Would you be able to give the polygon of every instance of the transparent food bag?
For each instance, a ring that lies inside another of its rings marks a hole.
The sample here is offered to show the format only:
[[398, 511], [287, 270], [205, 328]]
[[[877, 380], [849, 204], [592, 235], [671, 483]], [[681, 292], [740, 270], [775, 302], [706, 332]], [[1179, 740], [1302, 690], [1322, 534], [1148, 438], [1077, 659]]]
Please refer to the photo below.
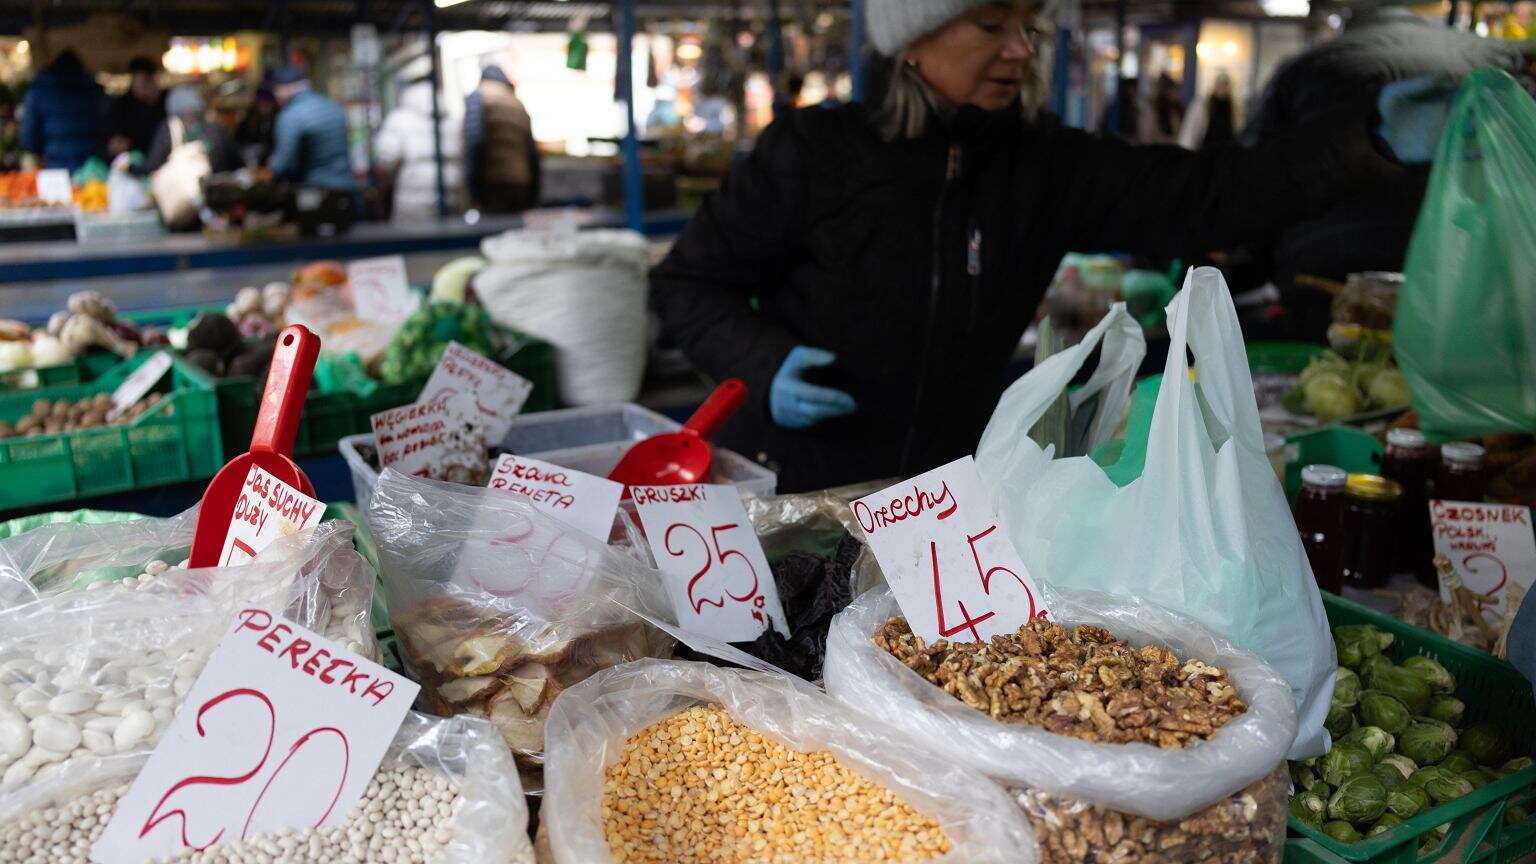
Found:
[[659, 575], [626, 551], [609, 546], [543, 513], [515, 496], [409, 476], [387, 469], [377, 485], [368, 514], [392, 622], [407, 673], [423, 685], [419, 705], [441, 716], [468, 713], [489, 718], [502, 733], [521, 764], [534, 767], [542, 762], [545, 719], [557, 695], [599, 670], [642, 657], [669, 655], [674, 642], [635, 614], [640, 611], [662, 621], [674, 618]]
[[[408, 712], [381, 764], [381, 769], [405, 766], [417, 767], [446, 778], [459, 799], [442, 826], [447, 828], [448, 842], [430, 864], [533, 864], [533, 853], [527, 832], [529, 812], [510, 753], [493, 728], [486, 721], [463, 717], [444, 719]], [[0, 798], [0, 838], [9, 827], [102, 790], [116, 790], [128, 786], [150, 757], [148, 750], [101, 759], [87, 768], [52, 777]], [[78, 840], [93, 842], [92, 828], [81, 824], [56, 842], [72, 845]], [[98, 836], [110, 818], [110, 814], [98, 815], [93, 832]]]
[[648, 727], [697, 704], [717, 704], [736, 721], [795, 751], [830, 751], [842, 765], [863, 778], [889, 789], [919, 812], [939, 821], [953, 848], [933, 864], [1036, 863], [1039, 853], [1019, 810], [995, 784], [949, 760], [933, 756], [913, 739], [841, 704], [807, 684], [785, 676], [718, 668], [698, 663], [646, 660], [607, 670], [560, 695], [548, 723], [547, 792], [541, 815], [555, 860], [561, 864], [607, 864], [612, 861], [601, 817], [605, 769], [616, 761], [627, 740]]

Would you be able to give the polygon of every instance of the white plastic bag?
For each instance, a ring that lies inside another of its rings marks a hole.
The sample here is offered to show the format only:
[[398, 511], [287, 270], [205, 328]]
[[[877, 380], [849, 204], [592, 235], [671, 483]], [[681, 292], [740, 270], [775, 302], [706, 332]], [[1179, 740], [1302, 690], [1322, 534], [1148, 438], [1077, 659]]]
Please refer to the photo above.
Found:
[[118, 579], [139, 574], [145, 564], [156, 559], [173, 565], [185, 559], [194, 534], [197, 511], [195, 507], [174, 517], [137, 519], [120, 522], [61, 522], [40, 526], [0, 541], [0, 608], [6, 608], [72, 587], [84, 587], [94, 581]]
[[211, 174], [211, 164], [206, 141], [185, 141], [185, 126], [181, 119], [173, 116], [167, 120], [170, 133], [171, 147], [166, 163], [150, 176], [150, 189], [166, 226], [173, 229], [186, 228], [197, 224], [198, 214], [203, 200], [202, 181]]
[[[409, 764], [446, 775], [461, 800], [447, 823], [451, 838], [443, 854], [433, 864], [532, 864], [533, 854], [527, 831], [529, 811], [509, 752], [490, 724], [469, 718], [440, 719], [408, 711], [380, 767]], [[85, 769], [68, 772], [0, 797], [0, 828], [39, 809], [57, 806], [72, 799], [131, 782], [149, 758], [150, 751], [144, 751], [102, 759]]]
[[1284, 758], [1295, 731], [1295, 714], [1288, 684], [1261, 660], [1216, 636], [1192, 620], [1135, 598], [1086, 591], [1062, 591], [1042, 585], [1053, 619], [1065, 626], [1095, 624], [1138, 647], [1150, 644], [1166, 645], [1177, 653], [1224, 669], [1249, 710], [1224, 726], [1209, 740], [1180, 749], [1161, 749], [1146, 743], [1100, 744], [1060, 735], [1023, 722], [1004, 725], [933, 685], [873, 642], [874, 633], [900, 610], [888, 588], [864, 594], [835, 619], [828, 641], [825, 680], [827, 693], [875, 717], [901, 717], [905, 729], [937, 753], [1008, 784], [1086, 800], [1121, 811], [1159, 820], [1178, 819], [1236, 792], [1270, 773]]
[[1039, 864], [1039, 851], [1021, 814], [996, 785], [972, 771], [933, 756], [913, 740], [841, 704], [796, 679], [685, 662], [645, 660], [608, 670], [561, 694], [548, 721], [547, 794], [541, 814], [557, 864], [609, 864], [612, 860], [602, 824], [601, 807], [605, 769], [615, 761], [628, 738], [680, 711], [697, 704], [718, 704], [738, 722], [794, 750], [830, 751], [850, 770], [897, 793], [916, 810], [939, 821], [954, 846], [950, 853], [932, 864]]
[[[1147, 445], [1145, 469], [1139, 478], [1120, 489], [1089, 458], [1051, 459], [1026, 433], [1087, 357], [1067, 352], [1025, 375], [1006, 392], [977, 450], [977, 464], [1011, 537], [1031, 573], [1059, 588], [1084, 588], [1135, 597], [1187, 614], [1217, 634], [1258, 655], [1290, 682], [1299, 714], [1298, 734], [1289, 755], [1299, 759], [1325, 752], [1328, 738], [1322, 725], [1329, 707], [1337, 666], [1325, 612], [1284, 494], [1265, 453], [1256, 402], [1237, 316], [1222, 275], [1212, 267], [1193, 270], [1168, 310], [1171, 345]], [[1194, 353], [1199, 384], [1191, 380], [1188, 352]]]
[[634, 231], [576, 231], [572, 229], [560, 231], [512, 231], [484, 240], [481, 251], [491, 263], [474, 278], [474, 289], [496, 323], [548, 340], [555, 348], [560, 402], [575, 406], [631, 402], [638, 396], [644, 373], [648, 331], [647, 303], [647, 248], [645, 239]]
[[557, 694], [601, 669], [642, 657], [669, 655], [674, 643], [630, 610], [668, 621], [674, 617], [659, 576], [636, 558], [568, 526], [517, 497], [483, 489], [411, 477], [388, 468], [379, 479], [368, 514], [389, 609], [406, 671], [424, 688], [418, 704], [438, 715], [469, 713], [490, 717], [524, 766], [542, 763], [544, 721]]

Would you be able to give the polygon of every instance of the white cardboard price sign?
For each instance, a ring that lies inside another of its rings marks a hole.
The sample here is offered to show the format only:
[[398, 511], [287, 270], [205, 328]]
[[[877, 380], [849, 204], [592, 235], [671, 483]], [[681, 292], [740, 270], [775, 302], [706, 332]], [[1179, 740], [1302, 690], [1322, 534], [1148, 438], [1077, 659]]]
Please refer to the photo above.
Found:
[[73, 190], [68, 169], [40, 169], [36, 175], [37, 196], [43, 202], [49, 204], [70, 205], [73, 200]]
[[339, 824], [361, 798], [419, 689], [418, 685], [264, 609], [243, 609], [187, 696], [186, 700], [91, 851], [96, 864], [137, 864], [287, 828], [302, 829]]
[[391, 323], [402, 322], [418, 309], [421, 300], [411, 291], [403, 256], [396, 255], [354, 261], [347, 264], [348, 285], [357, 315], [364, 320]]
[[108, 420], [115, 420], [141, 399], [146, 396], [172, 366], [172, 358], [169, 352], [161, 351], [148, 359], [126, 378], [114, 391], [112, 395], [113, 406], [108, 413]]
[[631, 487], [631, 494], [651, 548], [661, 570], [682, 629], [728, 643], [754, 641], [770, 625], [786, 638], [790, 635], [773, 576], [735, 487], [693, 484], [689, 486]]
[[[1450, 560], [1468, 589], [1477, 597], [1479, 606], [1488, 623], [1498, 625], [1507, 612], [1509, 588], [1516, 585], [1527, 592], [1536, 578], [1536, 537], [1533, 533], [1530, 509], [1524, 506], [1433, 500], [1429, 504], [1434, 551]], [[1451, 603], [1449, 588], [1441, 585], [1442, 602]]]
[[461, 393], [445, 399], [419, 403], [382, 412], [371, 417], [381, 469], [390, 468], [415, 476], [445, 478], [457, 467], [464, 467], [472, 474], [477, 465], [482, 472], [485, 456], [485, 442], [479, 410], [471, 394]]
[[973, 457], [967, 457], [855, 502], [851, 507], [913, 632], [929, 642], [941, 639], [965, 643], [989, 640], [993, 635], [1010, 633], [1033, 618], [1046, 616], [1041, 594], [996, 516], [994, 507], [982, 487]]
[[603, 542], [607, 542], [624, 488], [623, 484], [526, 457], [504, 453], [495, 466], [487, 488], [519, 496], [562, 521]]
[[305, 495], [257, 466], [251, 466], [234, 508], [224, 547], [219, 557], [220, 566], [234, 566], [247, 563], [275, 540], [318, 525], [323, 515], [324, 506], [315, 499]]
[[525, 404], [533, 388], [531, 382], [456, 342], [451, 342], [418, 398], [418, 402], [431, 402], [467, 392], [474, 397], [484, 418], [485, 441], [498, 445], [505, 437], [514, 418]]

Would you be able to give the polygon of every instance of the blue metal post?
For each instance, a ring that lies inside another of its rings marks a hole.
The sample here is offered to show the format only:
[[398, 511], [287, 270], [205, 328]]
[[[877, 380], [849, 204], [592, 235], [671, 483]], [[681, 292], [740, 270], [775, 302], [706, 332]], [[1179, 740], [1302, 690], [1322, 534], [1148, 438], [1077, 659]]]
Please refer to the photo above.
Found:
[[769, 0], [768, 8], [767, 34], [769, 41], [767, 56], [767, 74], [775, 95], [772, 105], [777, 119], [777, 110], [783, 104], [782, 91], [787, 85], [784, 74], [784, 54], [783, 37], [780, 16], [780, 8], [778, 0]]
[[864, 54], [866, 40], [864, 10], [865, 0], [850, 0], [850, 36], [848, 49], [851, 81], [851, 100], [856, 103], [864, 101], [867, 82], [867, 77]]
[[620, 0], [620, 28], [618, 44], [617, 71], [620, 93], [625, 103], [626, 129], [623, 145], [624, 165], [625, 206], [628, 226], [632, 229], [643, 233], [645, 208], [643, 178], [635, 113], [635, 87], [633, 72], [633, 47], [637, 26], [634, 0]]
[[1068, 93], [1070, 88], [1072, 44], [1072, 32], [1070, 28], [1064, 27], [1058, 30], [1054, 49], [1052, 79], [1052, 94], [1051, 101], [1052, 111], [1064, 122], [1066, 118]]
[[442, 133], [442, 107], [440, 103], [441, 63], [437, 40], [438, 32], [435, 14], [435, 3], [429, 0], [424, 3], [427, 28], [428, 49], [430, 60], [430, 72], [433, 154], [435, 174], [435, 188], [437, 203], [437, 214], [440, 221], [448, 216], [448, 206]]

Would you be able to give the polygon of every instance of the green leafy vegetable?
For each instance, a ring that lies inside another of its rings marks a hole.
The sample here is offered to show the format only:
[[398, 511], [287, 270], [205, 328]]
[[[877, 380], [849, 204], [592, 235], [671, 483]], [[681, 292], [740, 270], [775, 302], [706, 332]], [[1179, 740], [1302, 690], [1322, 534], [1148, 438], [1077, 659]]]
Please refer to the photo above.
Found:
[[1441, 695], [1432, 701], [1427, 712], [1427, 716], [1455, 726], [1459, 724], [1465, 711], [1465, 703], [1453, 696]]
[[1440, 768], [1456, 773], [1463, 773], [1476, 767], [1476, 761], [1464, 750], [1454, 750], [1438, 763]]
[[1361, 697], [1361, 702], [1358, 710], [1361, 720], [1368, 725], [1377, 727], [1393, 735], [1400, 735], [1409, 725], [1412, 720], [1411, 712], [1400, 700], [1384, 692], [1373, 690], [1365, 690]]
[[1512, 773], [1523, 770], [1532, 766], [1533, 762], [1531, 757], [1520, 756], [1509, 760], [1503, 764], [1499, 770], [1504, 773]]
[[1512, 747], [1509, 737], [1498, 727], [1486, 721], [1471, 725], [1462, 732], [1459, 741], [1461, 747], [1480, 765], [1496, 766], [1501, 764], [1509, 758]]
[[1325, 823], [1321, 828], [1324, 834], [1337, 842], [1350, 845], [1361, 842], [1364, 838], [1359, 831], [1347, 821], [1338, 820]]
[[1349, 707], [1339, 705], [1335, 702], [1331, 706], [1325, 721], [1325, 727], [1333, 738], [1339, 739], [1358, 726], [1353, 710]]
[[1395, 745], [1395, 736], [1378, 726], [1368, 725], [1359, 727], [1348, 733], [1340, 739], [1340, 743], [1356, 743], [1365, 747], [1370, 753], [1373, 759], [1379, 759], [1393, 752]]
[[1301, 792], [1288, 798], [1288, 811], [1290, 815], [1308, 824], [1319, 827], [1323, 824], [1327, 809], [1327, 803], [1321, 796], [1311, 792]]
[[1405, 782], [1386, 791], [1386, 807], [1388, 812], [1404, 820], [1409, 819], [1431, 806], [1431, 796], [1424, 788]]
[[1436, 694], [1447, 694], [1453, 692], [1456, 687], [1456, 678], [1441, 664], [1432, 658], [1425, 656], [1414, 656], [1403, 661], [1398, 667], [1414, 673], [1424, 679]]
[[1368, 679], [1369, 688], [1397, 698], [1415, 716], [1422, 715], [1427, 711], [1434, 694], [1428, 682], [1418, 674], [1403, 667], [1382, 668]]
[[1387, 791], [1379, 779], [1367, 771], [1351, 777], [1336, 789], [1328, 802], [1328, 818], [1356, 823], [1372, 821], [1380, 817], [1386, 809]]
[[1406, 756], [1394, 753], [1384, 757], [1378, 763], [1382, 765], [1388, 765], [1400, 772], [1401, 776], [1405, 779], [1411, 776], [1413, 772], [1417, 771], [1419, 766]]
[[1388, 790], [1406, 783], [1406, 779], [1396, 767], [1379, 762], [1371, 768], [1371, 773], [1379, 779]]
[[1338, 673], [1333, 696], [1333, 704], [1351, 708], [1357, 706], [1363, 686], [1358, 674], [1347, 668], [1341, 668]]
[[1457, 732], [1446, 723], [1428, 718], [1417, 718], [1399, 735], [1399, 752], [1421, 765], [1433, 765], [1441, 761], [1457, 746]]
[[1366, 833], [1367, 840], [1368, 839], [1391, 830], [1401, 824], [1404, 820], [1398, 817], [1392, 813], [1388, 812], [1375, 822]]
[[1374, 763], [1374, 757], [1361, 745], [1353, 743], [1338, 743], [1323, 758], [1321, 764], [1321, 776], [1323, 781], [1336, 788], [1341, 787], [1345, 781], [1368, 771]]

